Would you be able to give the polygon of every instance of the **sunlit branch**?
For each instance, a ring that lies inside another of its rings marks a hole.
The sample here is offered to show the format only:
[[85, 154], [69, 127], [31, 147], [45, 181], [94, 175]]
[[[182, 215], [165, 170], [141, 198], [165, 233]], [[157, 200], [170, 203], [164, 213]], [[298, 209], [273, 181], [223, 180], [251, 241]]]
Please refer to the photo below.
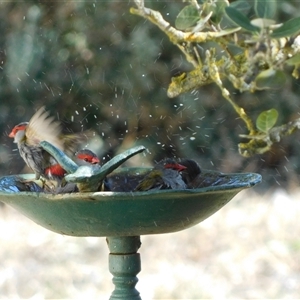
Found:
[[229, 91], [224, 87], [220, 77], [219, 71], [217, 66], [215, 62], [215, 59], [213, 51], [209, 52], [208, 50], [206, 53], [206, 65], [207, 65], [210, 78], [217, 84], [220, 89], [222, 93], [222, 96], [230, 103], [241, 118], [245, 123], [250, 133], [250, 135], [255, 134], [256, 131], [252, 121], [248, 116], [243, 108], [240, 107], [231, 99]]
[[179, 96], [179, 95], [192, 90], [213, 82], [213, 81], [209, 76], [208, 72], [203, 72], [203, 67], [199, 67], [187, 73], [182, 73], [180, 76], [172, 77], [170, 85], [169, 85], [167, 93], [168, 97], [173, 98]]
[[240, 27], [222, 31], [216, 32], [184, 32], [176, 29], [169, 24], [162, 16], [159, 12], [151, 9], [144, 6], [144, 1], [135, 0], [134, 1], [138, 8], [131, 8], [130, 11], [132, 14], [136, 14], [149, 20], [163, 31], [175, 45], [184, 42], [190, 42], [199, 43], [206, 42], [210, 40], [215, 40], [218, 38], [231, 34], [240, 30]]

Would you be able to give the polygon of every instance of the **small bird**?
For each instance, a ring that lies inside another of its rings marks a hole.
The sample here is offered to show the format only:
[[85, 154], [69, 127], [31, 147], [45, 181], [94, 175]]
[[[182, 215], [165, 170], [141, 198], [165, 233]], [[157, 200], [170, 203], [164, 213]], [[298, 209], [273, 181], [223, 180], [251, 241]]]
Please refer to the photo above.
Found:
[[[75, 153], [76, 162], [79, 166], [86, 165], [93, 165], [100, 164], [100, 160], [96, 154], [92, 151], [88, 149], [82, 149]], [[70, 183], [62, 182], [61, 185], [56, 188], [54, 193], [58, 194], [65, 193], [70, 193], [79, 192], [79, 190], [76, 184], [74, 183]], [[66, 173], [66, 172], [58, 163], [56, 166], [52, 166], [52, 168], [54, 167], [58, 170], [59, 170], [60, 174], [62, 173], [61, 170], [65, 171], [64, 172], [64, 177]]]
[[[29, 168], [30, 168], [34, 171], [36, 179], [40, 179], [40, 175], [48, 180], [52, 173], [56, 174], [60, 177], [63, 171], [57, 164], [56, 160], [38, 144], [44, 140], [52, 144], [62, 151], [72, 152], [77, 144], [83, 140], [84, 134], [82, 133], [78, 134], [64, 135], [61, 134], [61, 127], [59, 122], [55, 121], [53, 117], [50, 117], [48, 113], [43, 106], [33, 115], [29, 122], [24, 122], [20, 123], [13, 128], [8, 137], [14, 138], [14, 144], [16, 142], [21, 156]], [[53, 166], [53, 170], [47, 169]]]
[[[99, 164], [100, 160], [96, 154], [92, 151], [88, 149], [82, 149], [75, 153], [75, 158], [77, 165], [82, 166], [82, 165]], [[60, 164], [56, 163], [46, 168], [44, 172], [44, 176], [52, 180], [61, 180], [67, 173], [62, 167]]]
[[67, 173], [65, 169], [59, 164], [56, 161], [55, 163], [46, 168], [43, 173], [43, 177], [44, 177], [50, 180], [58, 181], [58, 182], [62, 180]]
[[85, 165], [86, 162], [86, 165], [93, 164], [98, 164], [100, 163], [100, 159], [98, 157], [94, 152], [90, 150], [85, 148], [86, 149], [79, 150], [79, 151], [75, 153], [75, 155], [77, 159], [77, 163], [80, 165]]
[[[77, 185], [74, 183], [66, 183], [63, 179], [67, 172], [63, 169], [61, 165], [57, 164], [56, 164], [47, 169], [46, 168], [46, 172], [53, 172], [56, 177], [59, 173], [59, 175], [63, 174], [61, 183], [55, 188], [54, 193], [57, 194], [71, 193], [75, 193], [79, 191]], [[92, 151], [88, 149], [82, 149], [75, 153], [75, 158], [76, 162], [79, 166], [92, 165], [96, 165], [100, 163], [100, 160], [96, 154]]]
[[181, 172], [187, 168], [173, 159], [169, 158], [161, 161], [157, 164], [155, 166], [140, 182], [135, 189], [135, 191], [143, 191], [163, 189], [185, 189], [187, 188], [186, 184], [183, 180], [180, 172]]
[[187, 159], [181, 159], [180, 162], [180, 164], [186, 167], [181, 173], [183, 181], [186, 183], [188, 189], [191, 189], [199, 187], [200, 181], [201, 171], [200, 167], [196, 161], [195, 160]]

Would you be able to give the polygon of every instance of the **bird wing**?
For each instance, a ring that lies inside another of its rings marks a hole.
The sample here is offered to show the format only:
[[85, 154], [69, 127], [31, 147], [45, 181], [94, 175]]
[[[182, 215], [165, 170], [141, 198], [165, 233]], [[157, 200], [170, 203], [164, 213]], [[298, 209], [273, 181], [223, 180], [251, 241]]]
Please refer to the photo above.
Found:
[[49, 113], [42, 106], [31, 118], [27, 127], [25, 131], [26, 139], [26, 144], [34, 146], [38, 146], [40, 142], [44, 140], [50, 143], [63, 151], [63, 141], [60, 139], [61, 129], [60, 123], [58, 121], [54, 121], [54, 118], [49, 116]]
[[72, 154], [72, 155], [78, 150], [78, 146], [83, 143], [88, 141], [94, 134], [94, 132], [88, 130], [83, 132], [77, 133], [68, 134], [61, 136], [63, 143], [63, 151], [64, 151], [68, 154]]
[[164, 183], [162, 178], [162, 174], [161, 170], [158, 170], [154, 169], [142, 179], [135, 189], [137, 191], [143, 191], [160, 189], [162, 188]]

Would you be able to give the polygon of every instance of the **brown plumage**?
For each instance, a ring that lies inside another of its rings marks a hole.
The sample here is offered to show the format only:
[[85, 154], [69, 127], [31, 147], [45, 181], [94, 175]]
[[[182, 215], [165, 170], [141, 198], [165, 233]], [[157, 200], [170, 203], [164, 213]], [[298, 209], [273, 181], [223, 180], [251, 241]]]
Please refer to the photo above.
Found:
[[[52, 166], [57, 164], [56, 160], [46, 151], [40, 147], [39, 143], [44, 140], [50, 143], [61, 150], [68, 153], [74, 153], [76, 145], [80, 143], [85, 135], [82, 133], [78, 134], [64, 135], [61, 134], [61, 127], [59, 122], [55, 121], [53, 117], [50, 116], [43, 106], [32, 117], [29, 122], [23, 122], [15, 126], [10, 133], [9, 137], [14, 138], [14, 141], [17, 145], [21, 156], [29, 168], [33, 170], [38, 180], [41, 176], [47, 179], [55, 179], [56, 175], [51, 172], [44, 173], [46, 170]], [[62, 171], [57, 169], [56, 172]], [[58, 177], [62, 177], [60, 173]]]

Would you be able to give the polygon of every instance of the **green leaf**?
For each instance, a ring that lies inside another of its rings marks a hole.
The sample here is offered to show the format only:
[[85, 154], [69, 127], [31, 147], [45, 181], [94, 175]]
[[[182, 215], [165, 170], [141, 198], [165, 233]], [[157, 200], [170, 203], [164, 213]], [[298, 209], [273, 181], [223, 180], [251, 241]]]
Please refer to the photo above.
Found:
[[192, 5], [188, 5], [183, 8], [178, 15], [175, 21], [175, 25], [177, 29], [181, 30], [185, 30], [191, 27], [197, 23], [199, 21], [200, 17], [198, 10]]
[[300, 31], [300, 17], [298, 17], [287, 21], [288, 22], [282, 23], [284, 24], [280, 27], [274, 30], [271, 35], [272, 38], [278, 38], [287, 37], [295, 34]]
[[216, 37], [219, 37], [229, 35], [236, 32], [240, 30], [240, 27], [236, 27], [238, 28], [233, 28], [222, 30], [216, 33]]
[[256, 14], [259, 18], [263, 18], [270, 19], [274, 18], [275, 15], [277, 10], [277, 0], [255, 0], [255, 4], [254, 6]]
[[211, 21], [215, 23], [215, 24], [219, 24], [221, 20], [224, 15], [224, 8], [228, 6], [227, 2], [228, 4], [227, 0], [218, 0], [218, 1], [213, 3], [213, 1], [210, 5], [206, 5], [208, 11], [204, 10], [209, 14], [211, 10], [213, 13], [211, 19]]
[[230, 7], [232, 7], [234, 8], [244, 15], [247, 15], [251, 9], [251, 5], [249, 4], [248, 0], [237, 0], [239, 1], [235, 1], [231, 3], [230, 2]]
[[210, 19], [213, 12], [212, 11], [207, 15], [206, 16], [206, 17], [199, 19], [199, 20], [195, 26], [191, 27], [189, 27], [189, 30], [193, 30], [191, 31], [194, 32], [201, 31], [205, 26], [209, 19]]
[[225, 8], [225, 11], [228, 17], [236, 24], [244, 29], [249, 31], [256, 32], [260, 31], [260, 28], [257, 27], [251, 24], [250, 20], [245, 16], [233, 7], [230, 6]]
[[295, 54], [293, 57], [292, 57], [284, 62], [287, 64], [290, 65], [300, 65], [300, 53]]
[[256, 121], [256, 127], [261, 131], [266, 133], [276, 124], [278, 117], [278, 112], [276, 109], [272, 108], [272, 109], [265, 111], [261, 112]]
[[285, 73], [284, 72], [280, 70], [269, 69], [263, 71], [259, 73], [255, 79], [255, 82], [257, 89], [279, 89], [283, 87], [285, 83], [286, 79]]

